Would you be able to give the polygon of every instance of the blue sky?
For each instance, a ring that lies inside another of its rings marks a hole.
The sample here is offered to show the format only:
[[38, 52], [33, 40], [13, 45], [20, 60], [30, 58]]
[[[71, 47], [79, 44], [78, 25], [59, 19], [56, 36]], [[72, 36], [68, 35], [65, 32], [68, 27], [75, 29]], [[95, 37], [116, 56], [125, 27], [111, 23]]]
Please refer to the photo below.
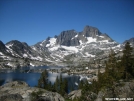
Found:
[[134, 37], [134, 0], [0, 0], [0, 40], [4, 42], [5, 43], [12, 40], [18, 40], [22, 42], [26, 42], [30, 45], [33, 45], [40, 41], [45, 40], [48, 36], [53, 37], [55, 36], [53, 35], [59, 35], [62, 31], [67, 30], [74, 29], [79, 32], [80, 31], [82, 31], [85, 26], [88, 25], [96, 27], [103, 33], [106, 33], [117, 42], [122, 43], [123, 41], [132, 37]]

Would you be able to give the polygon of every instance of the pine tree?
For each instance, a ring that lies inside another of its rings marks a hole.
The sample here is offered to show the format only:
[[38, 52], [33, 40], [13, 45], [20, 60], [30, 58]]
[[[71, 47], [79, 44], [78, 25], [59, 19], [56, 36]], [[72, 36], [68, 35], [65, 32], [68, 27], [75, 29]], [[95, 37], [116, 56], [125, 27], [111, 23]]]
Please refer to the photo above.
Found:
[[81, 80], [79, 84], [78, 88], [81, 89], [83, 88], [84, 84], [83, 80]]
[[67, 92], [68, 94], [68, 82], [66, 78], [64, 78], [62, 85], [63, 88], [62, 88], [66, 94]]
[[100, 67], [98, 70], [98, 86], [97, 84], [98, 88], [101, 88], [102, 80], [102, 75], [100, 71]]
[[38, 81], [38, 87], [46, 89], [48, 88], [48, 74], [47, 70], [44, 70], [41, 74], [40, 79]]
[[118, 75], [117, 63], [116, 59], [117, 60], [115, 56], [115, 52], [111, 49], [109, 56], [109, 58], [107, 62], [105, 62], [106, 66], [105, 68], [105, 72], [101, 74], [99, 69], [98, 72], [98, 81], [97, 85], [98, 89], [100, 89], [104, 87], [108, 87], [108, 88], [112, 87], [113, 83], [118, 79], [117, 76], [118, 78], [117, 74]]
[[60, 91], [62, 89], [62, 85], [63, 81], [62, 78], [62, 74], [60, 74]]
[[59, 87], [60, 83], [57, 75], [55, 83], [55, 87], [54, 87], [57, 93], [58, 91], [59, 93]]
[[68, 84], [67, 79], [64, 78], [62, 81], [62, 82], [60, 86], [60, 93], [63, 97], [67, 92], [68, 94]]
[[123, 52], [122, 62], [122, 66], [124, 69], [123, 75], [125, 80], [126, 80], [130, 79], [133, 75], [133, 60], [132, 62], [133, 58], [132, 53], [133, 48], [131, 47], [129, 42], [128, 41], [125, 45]]
[[109, 55], [108, 64], [109, 71], [108, 69], [109, 76], [112, 76], [113, 79], [116, 79], [117, 66], [115, 65], [117, 64], [116, 60], [117, 60], [115, 56], [115, 52], [111, 49], [111, 51]]

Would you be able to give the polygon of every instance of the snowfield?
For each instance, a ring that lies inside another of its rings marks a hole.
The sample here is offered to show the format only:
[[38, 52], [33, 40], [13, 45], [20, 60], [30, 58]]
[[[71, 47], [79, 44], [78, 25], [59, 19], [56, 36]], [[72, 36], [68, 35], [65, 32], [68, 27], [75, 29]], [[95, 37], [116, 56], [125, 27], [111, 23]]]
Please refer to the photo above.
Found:
[[96, 39], [97, 38], [87, 37], [87, 41], [88, 39], [87, 43], [96, 42], [97, 42]]
[[76, 47], [72, 46], [69, 47], [65, 46], [60, 46], [63, 48], [69, 51], [72, 51], [76, 53], [78, 52], [78, 49]]
[[46, 47], [50, 47], [51, 45], [51, 47], [55, 45], [56, 41], [56, 38], [50, 38], [50, 41], [49, 39], [50, 44], [47, 44]]

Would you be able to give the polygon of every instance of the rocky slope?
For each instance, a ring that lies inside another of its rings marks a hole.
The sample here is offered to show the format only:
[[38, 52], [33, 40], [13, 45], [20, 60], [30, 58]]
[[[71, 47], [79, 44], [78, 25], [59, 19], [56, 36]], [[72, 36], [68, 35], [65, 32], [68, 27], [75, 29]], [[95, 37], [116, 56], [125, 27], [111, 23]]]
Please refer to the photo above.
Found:
[[26, 82], [20, 81], [13, 81], [15, 82], [11, 82], [6, 84], [2, 86], [0, 86], [0, 101], [64, 101], [64, 98], [59, 94], [55, 92], [51, 92], [46, 90], [34, 87], [29, 87], [28, 84], [24, 83]]
[[130, 81], [128, 82], [122, 82], [114, 84], [113, 88], [114, 86], [114, 91], [111, 90], [113, 89], [106, 89], [103, 91], [99, 91], [97, 98], [95, 101], [102, 101], [103, 99], [107, 100], [104, 98], [118, 98], [118, 101], [120, 99], [121, 100], [122, 98], [122, 101], [124, 97], [126, 101], [127, 100], [130, 99], [128, 100], [133, 101], [134, 99], [133, 100], [134, 96], [134, 81]]
[[[123, 50], [122, 49], [124, 44], [120, 44], [115, 41], [111, 38], [105, 33], [101, 33], [97, 28], [90, 26], [85, 26], [83, 30], [84, 31], [79, 32], [72, 30], [62, 31], [58, 36], [54, 36], [53, 38], [48, 37], [47, 39], [42, 41], [43, 42], [38, 42], [38, 43], [32, 46], [28, 46], [28, 44], [23, 42], [20, 42], [16, 40], [13, 40], [5, 44], [4, 45], [2, 41], [0, 41], [0, 66], [1, 68], [6, 66], [13, 67], [29, 65], [33, 66], [46, 65], [60, 65], [64, 66], [70, 64], [77, 65], [82, 61], [87, 61], [87, 62], [91, 59], [101, 59], [107, 57], [111, 48], [112, 49], [117, 53], [121, 53], [119, 52]], [[132, 44], [133, 44], [133, 39], [129, 39], [131, 40], [127, 40]], [[30, 62], [26, 63], [25, 62], [27, 61], [24, 60], [28, 60]]]
[[134, 37], [132, 38], [130, 38], [130, 39], [123, 42], [124, 45], [126, 42], [129, 42], [133, 48], [134, 46]]
[[[117, 98], [116, 101], [121, 101], [121, 100], [125, 101], [130, 100], [128, 101], [133, 101], [134, 99], [133, 100], [134, 96], [134, 80], [127, 82], [121, 82], [123, 81], [114, 84], [114, 86], [113, 84], [114, 90], [109, 88], [110, 89], [105, 88], [98, 92], [98, 94], [92, 93], [94, 92], [87, 92], [86, 96], [85, 94], [87, 100], [85, 101], [92, 101], [90, 100], [97, 101], [102, 101], [109, 100], [111, 100], [109, 99], [106, 98], [111, 98], [111, 99], [112, 100], [110, 101], [114, 101], [114, 99], [112, 99], [113, 98]], [[82, 96], [81, 90], [76, 90], [74, 91], [73, 91], [68, 94], [68, 98], [70, 99], [79, 98], [81, 96]]]

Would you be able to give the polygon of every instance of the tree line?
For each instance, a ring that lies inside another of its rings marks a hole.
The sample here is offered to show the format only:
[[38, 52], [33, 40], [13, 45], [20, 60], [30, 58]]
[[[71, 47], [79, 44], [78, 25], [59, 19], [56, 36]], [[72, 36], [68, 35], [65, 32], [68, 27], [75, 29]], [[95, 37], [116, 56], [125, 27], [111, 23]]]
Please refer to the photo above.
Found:
[[39, 88], [43, 88], [50, 91], [57, 92], [63, 96], [68, 93], [68, 82], [66, 78], [63, 79], [61, 74], [60, 77], [57, 76], [55, 81], [54, 84], [50, 84], [52, 83], [48, 80], [48, 74], [47, 70], [44, 70], [41, 74], [41, 75], [38, 81], [38, 86]]

